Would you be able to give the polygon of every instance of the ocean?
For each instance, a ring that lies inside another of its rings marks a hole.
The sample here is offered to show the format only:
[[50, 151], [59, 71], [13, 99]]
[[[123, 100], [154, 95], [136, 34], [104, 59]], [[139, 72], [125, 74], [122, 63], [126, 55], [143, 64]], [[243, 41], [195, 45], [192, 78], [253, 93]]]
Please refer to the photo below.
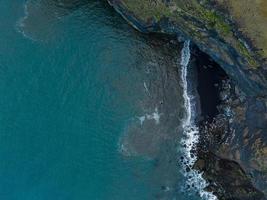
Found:
[[[183, 156], [187, 159], [188, 148], [184, 149], [184, 141], [188, 142], [185, 128], [192, 125], [188, 120], [188, 100], [185, 72], [185, 67], [190, 67], [189, 60], [183, 62], [183, 54], [190, 54], [189, 44], [184, 47], [157, 37], [141, 34], [128, 25], [105, 1], [89, 0], [1, 0], [0, 5], [0, 165], [0, 200], [131, 200], [200, 200], [200, 195], [207, 199], [212, 199], [211, 195], [198, 191], [205, 185], [198, 172], [191, 173], [196, 175], [197, 189], [190, 189], [187, 182], [193, 183], [179, 159]], [[193, 115], [194, 110], [190, 110], [190, 119]]]

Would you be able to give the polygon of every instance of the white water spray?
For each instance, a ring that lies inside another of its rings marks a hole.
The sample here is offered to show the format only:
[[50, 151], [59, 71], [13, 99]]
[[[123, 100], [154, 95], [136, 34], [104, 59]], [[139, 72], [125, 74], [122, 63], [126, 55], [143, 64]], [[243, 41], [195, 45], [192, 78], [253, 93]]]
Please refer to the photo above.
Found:
[[187, 78], [188, 74], [188, 67], [190, 60], [191, 55], [190, 50], [190, 41], [185, 41], [184, 46], [181, 53], [181, 60], [180, 64], [182, 69], [181, 70], [181, 78], [183, 87], [183, 91], [184, 105], [186, 112], [186, 114], [182, 123], [184, 135], [181, 142], [182, 146], [183, 158], [183, 173], [187, 180], [187, 185], [198, 192], [201, 197], [206, 200], [217, 200], [217, 197], [212, 193], [205, 191], [205, 188], [209, 185], [202, 176], [202, 173], [192, 168], [197, 160], [196, 149], [196, 147], [199, 141], [199, 131], [192, 118], [192, 113], [194, 110], [192, 103], [192, 99], [189, 94], [188, 89], [189, 91]]
[[185, 41], [184, 46], [182, 50], [181, 60], [180, 64], [182, 68], [181, 72], [182, 72], [181, 76], [183, 87], [184, 106], [186, 109], [186, 116], [183, 123], [183, 128], [187, 128], [186, 127], [191, 125], [192, 111], [191, 112], [192, 107], [191, 104], [191, 100], [188, 93], [188, 89], [187, 74], [188, 68], [187, 68], [189, 64], [191, 56], [190, 51], [190, 41]]

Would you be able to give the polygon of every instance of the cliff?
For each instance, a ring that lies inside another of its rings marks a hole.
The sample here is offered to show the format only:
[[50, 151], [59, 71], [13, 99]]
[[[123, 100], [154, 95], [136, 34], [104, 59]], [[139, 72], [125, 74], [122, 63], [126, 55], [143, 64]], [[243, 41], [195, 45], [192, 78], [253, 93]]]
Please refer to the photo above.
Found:
[[267, 95], [267, 64], [266, 60], [267, 56], [267, 2], [264, 0], [255, 1], [249, 0], [238, 1], [234, 0], [201, 0], [127, 0], [109, 0], [109, 2], [116, 10], [136, 28], [143, 32], [152, 32], [165, 33], [179, 36], [182, 39], [189, 39], [195, 43], [201, 50], [207, 53], [217, 62], [218, 62], [231, 77], [238, 82], [243, 91], [250, 95]]
[[[210, 158], [215, 159], [213, 155], [216, 155], [216, 160], [222, 159], [224, 164], [226, 161], [238, 163], [246, 172], [246, 174], [254, 174], [250, 176], [244, 175], [240, 178], [230, 177], [231, 186], [234, 181], [243, 179], [248, 181], [250, 178], [255, 186], [267, 195], [267, 139], [266, 135], [267, 129], [267, 0], [151, 0], [108, 0], [109, 4], [114, 7], [116, 11], [138, 30], [145, 33], [161, 33], [175, 36], [181, 41], [189, 39], [202, 51], [206, 53], [222, 67], [234, 83], [234, 95], [228, 99], [227, 103], [234, 114], [231, 124], [227, 128], [233, 130], [232, 135], [227, 136], [220, 130], [209, 130], [210, 140], [218, 138], [216, 134], [220, 133], [219, 138], [227, 138], [227, 141], [218, 141], [211, 150]], [[245, 182], [239, 184], [238, 190], [228, 191], [229, 192], [236, 192], [235, 199], [257, 199], [262, 196], [258, 190], [252, 190], [246, 189], [241, 184], [249, 185]], [[206, 177], [216, 179], [215, 175], [206, 174]], [[233, 173], [235, 177], [245, 173]], [[227, 183], [223, 181], [222, 186], [224, 183], [227, 192]], [[219, 199], [227, 199], [221, 195]], [[239, 172], [239, 166], [234, 169]], [[229, 164], [232, 166], [238, 166], [235, 164]]]

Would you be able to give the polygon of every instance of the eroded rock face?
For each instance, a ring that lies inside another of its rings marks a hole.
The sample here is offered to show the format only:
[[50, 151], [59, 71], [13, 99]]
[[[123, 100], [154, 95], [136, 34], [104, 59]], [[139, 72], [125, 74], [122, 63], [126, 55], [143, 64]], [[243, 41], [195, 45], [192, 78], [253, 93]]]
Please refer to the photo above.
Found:
[[[255, 149], [253, 148], [242, 147], [242, 141], [238, 144], [228, 143], [220, 139], [216, 141], [216, 136], [226, 136], [220, 132], [223, 130], [219, 128], [209, 132], [211, 134], [219, 134], [210, 137], [211, 143], [209, 147], [204, 149], [200, 147], [198, 154], [198, 159], [195, 165], [195, 168], [203, 172], [203, 176], [209, 183], [207, 190], [213, 192], [221, 200], [266, 200], [266, 172], [261, 168], [265, 165], [259, 165], [257, 162], [263, 163], [266, 158], [263, 158], [262, 149], [263, 151], [265, 143], [261, 143], [257, 151], [260, 153], [255, 153]], [[258, 144], [259, 138], [257, 139], [251, 139], [250, 143], [253, 146]], [[255, 161], [254, 155], [262, 155], [258, 157], [255, 164], [251, 163], [251, 160]], [[233, 136], [234, 140], [240, 138], [237, 136]], [[225, 139], [230, 137], [224, 137]], [[213, 144], [217, 147], [211, 145]]]
[[207, 189], [211, 191], [215, 191], [215, 195], [222, 200], [265, 200], [264, 194], [260, 191], [255, 188], [252, 183], [250, 178], [240, 166], [237, 162], [231, 160], [223, 159], [210, 152], [199, 152], [199, 159], [196, 163], [196, 168], [204, 172], [204, 178], [211, 183]]
[[251, 174], [251, 177], [258, 188], [266, 194], [267, 194], [267, 151], [267, 138], [266, 134], [267, 130], [267, 117], [266, 119], [267, 108], [265, 103], [265, 99], [261, 98], [250, 97], [246, 97], [246, 99], [241, 100], [240, 98], [236, 98], [232, 100], [231, 104], [231, 108], [234, 113], [233, 117], [232, 122], [230, 126], [232, 130], [228, 136], [228, 140], [218, 147], [216, 154], [222, 157], [229, 159], [234, 160], [241, 164], [247, 173]]
[[[205, 153], [200, 151], [200, 159], [196, 167], [205, 171], [205, 178], [217, 183], [221, 187], [209, 187], [217, 194], [220, 199], [247, 199], [256, 200], [265, 199], [263, 194], [267, 195], [267, 88], [267, 0], [157, 0], [107, 0], [129, 23], [142, 32], [149, 33], [154, 32], [177, 36], [181, 40], [189, 39], [221, 66], [234, 83], [230, 91], [231, 95], [222, 105], [221, 112], [222, 116], [218, 115], [213, 124], [211, 124], [203, 141], [206, 145]], [[231, 110], [231, 119], [227, 119], [222, 112], [226, 108]], [[227, 196], [230, 192], [233, 196]]]
[[145, 0], [108, 0], [111, 5], [126, 19], [136, 28], [143, 32], [157, 32], [171, 34], [175, 34], [182, 38], [189, 38], [203, 51], [209, 54], [214, 60], [218, 62], [231, 77], [238, 82], [243, 91], [250, 95], [266, 95], [267, 91], [267, 38], [266, 34], [267, 20], [267, 15], [266, 0], [260, 0], [256, 1], [252, 0], [237, 1], [233, 0]]
[[[248, 97], [241, 93], [237, 86], [229, 81], [222, 83], [221, 99], [221, 103], [218, 107], [220, 111], [218, 115], [214, 118], [212, 122], [207, 122], [203, 121], [200, 125], [202, 139], [199, 145], [199, 160], [196, 165], [198, 169], [203, 170], [207, 179], [211, 180], [211, 189], [216, 192], [221, 199], [229, 198], [240, 199], [262, 199], [258, 196], [257, 198], [252, 195], [267, 194], [267, 175], [266, 171], [267, 163], [267, 156], [266, 152], [267, 142], [266, 134], [267, 130], [267, 120], [266, 116], [267, 108], [264, 98]], [[225, 168], [223, 164], [221, 167], [216, 169], [217, 165], [207, 161], [211, 161], [215, 159], [216, 162], [225, 163]], [[222, 176], [224, 168], [229, 171], [225, 174], [223, 179], [219, 178]], [[228, 163], [235, 163], [231, 169], [227, 169]], [[228, 190], [236, 187], [236, 192]], [[234, 173], [240, 169], [243, 173]], [[223, 193], [228, 194], [228, 196], [222, 196]], [[233, 185], [237, 180], [238, 185]], [[227, 185], [232, 185], [231, 188], [227, 187]]]

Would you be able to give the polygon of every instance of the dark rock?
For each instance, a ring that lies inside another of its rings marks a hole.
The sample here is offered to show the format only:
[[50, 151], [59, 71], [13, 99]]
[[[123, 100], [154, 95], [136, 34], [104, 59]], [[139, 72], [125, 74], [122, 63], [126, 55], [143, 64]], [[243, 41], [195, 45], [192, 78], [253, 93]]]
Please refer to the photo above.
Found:
[[264, 194], [254, 187], [251, 180], [237, 162], [230, 160], [221, 158], [210, 152], [199, 151], [199, 160], [202, 160], [201, 163], [206, 165], [201, 167], [199, 165], [199, 161], [196, 163], [195, 167], [200, 170], [203, 170], [204, 174], [204, 178], [211, 181], [211, 183], [207, 189], [208, 190], [216, 191], [215, 194], [220, 200], [265, 200]]

